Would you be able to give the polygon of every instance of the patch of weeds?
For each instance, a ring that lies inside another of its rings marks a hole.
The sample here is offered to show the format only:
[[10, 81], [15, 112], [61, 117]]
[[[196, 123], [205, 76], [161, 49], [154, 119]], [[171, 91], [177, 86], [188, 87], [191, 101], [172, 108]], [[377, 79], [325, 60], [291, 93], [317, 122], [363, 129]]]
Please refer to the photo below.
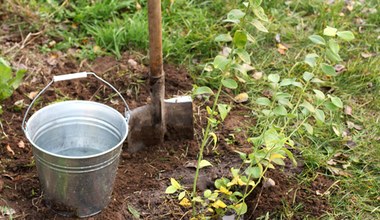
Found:
[[[9, 63], [1, 57], [0, 58], [0, 101], [2, 101], [8, 98], [12, 95], [14, 90], [18, 88], [18, 87], [21, 83], [24, 76], [26, 72], [27, 71], [22, 69], [15, 71], [13, 71]], [[2, 112], [2, 108], [0, 104], [0, 115]]]

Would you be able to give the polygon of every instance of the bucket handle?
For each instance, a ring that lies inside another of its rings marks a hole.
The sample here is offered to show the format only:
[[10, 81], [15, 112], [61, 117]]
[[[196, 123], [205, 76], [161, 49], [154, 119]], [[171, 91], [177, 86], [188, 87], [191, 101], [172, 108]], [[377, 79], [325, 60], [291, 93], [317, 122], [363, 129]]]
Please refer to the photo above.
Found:
[[125, 100], [119, 91], [113, 86], [108, 82], [95, 74], [96, 73], [90, 72], [81, 72], [77, 73], [68, 74], [53, 76], [53, 79], [38, 93], [32, 101], [27, 109], [23, 118], [22, 124], [22, 128], [25, 133], [26, 129], [26, 119], [30, 110], [34, 104], [37, 99], [55, 82], [70, 80], [74, 79], [85, 78], [89, 75], [93, 75], [96, 78], [108, 86], [116, 92], [125, 104], [125, 118], [128, 122], [130, 115], [130, 110]]

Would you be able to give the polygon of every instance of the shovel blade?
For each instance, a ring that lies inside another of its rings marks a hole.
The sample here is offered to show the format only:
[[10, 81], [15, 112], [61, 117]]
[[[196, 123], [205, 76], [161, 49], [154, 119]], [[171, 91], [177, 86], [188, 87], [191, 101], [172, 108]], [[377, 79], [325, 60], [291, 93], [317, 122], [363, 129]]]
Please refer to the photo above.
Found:
[[[191, 97], [187, 96], [182, 96], [175, 98], [165, 100], [164, 108], [165, 130], [162, 131], [161, 126], [153, 123], [152, 114], [153, 116], [153, 105], [148, 105], [142, 106], [132, 110], [131, 117], [129, 122], [128, 149], [129, 152], [136, 152], [142, 149], [162, 143], [162, 136], [167, 140], [176, 140], [193, 139], [194, 134], [193, 125], [193, 110]], [[164, 135], [160, 132], [166, 132]]]

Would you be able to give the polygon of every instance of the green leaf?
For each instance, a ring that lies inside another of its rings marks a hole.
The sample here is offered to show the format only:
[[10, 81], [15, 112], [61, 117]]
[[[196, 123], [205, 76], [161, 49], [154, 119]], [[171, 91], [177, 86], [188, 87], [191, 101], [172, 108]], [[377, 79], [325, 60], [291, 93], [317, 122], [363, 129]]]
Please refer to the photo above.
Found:
[[173, 185], [171, 185], [168, 187], [167, 188], [165, 192], [167, 194], [172, 194], [176, 192], [177, 191], [177, 187], [176, 189]]
[[316, 58], [319, 57], [317, 54], [313, 53], [311, 54], [307, 54], [305, 57], [304, 62], [310, 66], [310, 67], [314, 68], [316, 65]]
[[214, 94], [212, 90], [209, 87], [205, 86], [200, 86], [202, 87], [198, 87], [194, 90], [193, 94], [195, 95], [210, 94], [212, 94], [210, 95]]
[[342, 60], [339, 54], [333, 52], [332, 50], [328, 49], [326, 51], [326, 55], [329, 60], [333, 62], [338, 62], [342, 61]]
[[260, 31], [263, 32], [268, 33], [268, 31], [264, 25], [258, 20], [256, 19], [252, 19], [254, 20], [250, 23], [253, 25]]
[[234, 51], [244, 63], [249, 64], [251, 64], [251, 61], [250, 56], [247, 51], [241, 48], [239, 48]]
[[321, 65], [320, 66], [322, 71], [326, 74], [330, 76], [336, 76], [337, 74], [334, 68], [333, 66], [332, 68], [332, 66], [325, 63], [321, 63]]
[[331, 36], [332, 37], [336, 36], [337, 32], [337, 29], [329, 26], [328, 26], [324, 29], [323, 34], [323, 35], [327, 36]]
[[[294, 156], [292, 152], [285, 148], [283, 148], [284, 151], [289, 158], [290, 159], [292, 160], [294, 166], [297, 166], [297, 161], [296, 161]], [[291, 141], [290, 139], [289, 141]]]
[[251, 6], [253, 7], [257, 7], [261, 5], [262, 1], [263, 0], [249, 0]]
[[303, 87], [302, 83], [298, 82], [296, 82], [296, 81], [292, 83], [292, 85], [300, 88], [304, 88]]
[[324, 123], [325, 121], [325, 115], [323, 111], [319, 109], [318, 108], [315, 112], [315, 118], [319, 121]]
[[325, 96], [323, 92], [319, 90], [315, 89], [313, 89], [313, 90], [315, 94], [317, 99], [324, 100], [325, 98]]
[[351, 40], [355, 39], [355, 38], [354, 34], [350, 31], [339, 31], [335, 34], [337, 34], [337, 36], [343, 40], [347, 41], [351, 41]]
[[282, 80], [280, 84], [280, 86], [284, 86], [293, 85], [293, 84], [295, 81], [295, 79], [292, 79], [286, 78]]
[[230, 34], [221, 34], [219, 35], [215, 38], [216, 43], [217, 42], [231, 42], [232, 40], [232, 36], [231, 38]]
[[225, 57], [221, 55], [217, 55], [214, 60], [213, 64], [214, 68], [219, 69], [223, 72], [223, 70], [224, 72], [227, 66], [231, 61], [232, 60], [228, 59]]
[[219, 104], [217, 105], [220, 116], [222, 121], [224, 121], [224, 120], [228, 114], [228, 112], [229, 112], [231, 108], [227, 105], [225, 104]]
[[276, 158], [272, 159], [272, 161], [273, 162], [278, 165], [283, 166], [285, 166], [285, 163], [283, 159], [279, 158]]
[[257, 104], [265, 106], [270, 106], [271, 104], [271, 102], [268, 98], [264, 97], [259, 97], [256, 101]]
[[314, 113], [315, 111], [315, 110], [314, 106], [310, 103], [308, 101], [304, 100], [304, 101], [300, 106], [304, 107], [305, 108], [310, 112]]
[[324, 81], [323, 81], [318, 78], [314, 78], [310, 81], [313, 83], [324, 83]]
[[261, 166], [261, 168], [257, 166], [253, 166], [255, 167], [248, 167], [245, 171], [246, 174], [251, 176], [253, 179], [257, 179], [261, 177], [259, 176], [261, 176], [263, 171], [262, 168]]
[[233, 177], [235, 177], [239, 176], [239, 173], [240, 169], [237, 169], [232, 167], [230, 170]]
[[199, 163], [199, 168], [203, 168], [208, 166], [212, 166], [212, 165], [209, 161], [205, 160], [201, 160], [200, 165]]
[[241, 18], [243, 18], [245, 15], [246, 14], [242, 11], [238, 9], [234, 9], [230, 11], [227, 15], [227, 19], [223, 20], [225, 22], [239, 23]]
[[273, 109], [273, 113], [276, 115], [280, 116], [284, 116], [287, 115], [288, 112], [287, 111], [285, 107], [281, 105]]
[[140, 214], [132, 205], [128, 205], [128, 211], [132, 214], [134, 218], [139, 219], [140, 219]]
[[331, 96], [330, 98], [332, 102], [335, 106], [339, 108], [343, 108], [343, 103], [339, 97]]
[[181, 185], [173, 178], [170, 178], [171, 184], [173, 186], [177, 189], [181, 189]]
[[186, 191], [181, 192], [178, 196], [178, 200], [182, 200], [185, 196], [186, 195]]
[[332, 103], [333, 102], [328, 101], [324, 103], [324, 105], [327, 109], [331, 111], [336, 111], [340, 109]]
[[309, 38], [312, 42], [316, 44], [325, 45], [326, 43], [325, 39], [319, 35], [312, 35], [310, 36], [309, 37]]
[[212, 191], [208, 189], [204, 191], [204, 196], [205, 198], [209, 198], [212, 194]]
[[285, 105], [292, 109], [293, 107], [293, 106], [289, 100], [285, 98], [281, 99], [278, 99], [278, 103], [282, 105]]
[[277, 83], [280, 81], [280, 77], [279, 74], [269, 74], [268, 77], [268, 79], [270, 82]]
[[304, 80], [308, 82], [309, 81], [314, 77], [314, 74], [306, 71], [305, 73], [304, 71], [303, 78]]
[[227, 88], [232, 89], [236, 89], [238, 86], [237, 82], [235, 80], [228, 78], [226, 79], [224, 79], [221, 81], [224, 87], [225, 86]]
[[239, 31], [236, 31], [234, 35], [233, 42], [234, 46], [238, 48], [245, 48], [247, 41], [247, 37], [246, 33], [243, 32], [243, 31], [237, 30]]
[[3, 59], [0, 56], [0, 83], [6, 84], [12, 77], [12, 70], [8, 62]]
[[313, 128], [310, 124], [306, 123], [303, 124], [303, 125], [308, 133], [312, 135], [313, 135]]
[[9, 85], [11, 85], [13, 89], [17, 89], [21, 83], [24, 76], [26, 72], [26, 70], [21, 69], [23, 70], [18, 70], [15, 77], [9, 81]]
[[247, 154], [242, 152], [236, 151], [234, 152], [238, 153], [240, 158], [244, 161], [247, 159]]
[[244, 215], [247, 211], [247, 206], [245, 202], [241, 202], [243, 203], [240, 203], [234, 206], [234, 210], [236, 211], [236, 214], [240, 216], [240, 215]]
[[253, 12], [256, 16], [259, 19], [263, 21], [268, 22], [268, 17], [267, 17], [263, 8], [259, 6], [260, 7], [255, 7], [253, 8]]
[[328, 43], [328, 45], [331, 51], [336, 54], [340, 54], [339, 53], [340, 48], [338, 43], [333, 39], [330, 39]]

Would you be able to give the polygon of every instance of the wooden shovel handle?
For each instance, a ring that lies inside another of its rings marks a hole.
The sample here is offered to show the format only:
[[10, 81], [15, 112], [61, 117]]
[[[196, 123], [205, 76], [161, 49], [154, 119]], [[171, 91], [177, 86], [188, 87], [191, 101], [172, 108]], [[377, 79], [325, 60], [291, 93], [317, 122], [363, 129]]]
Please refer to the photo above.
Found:
[[149, 34], [150, 66], [150, 75], [154, 78], [158, 78], [162, 76], [163, 72], [163, 68], [162, 45], [162, 41], [161, 8], [161, 0], [148, 0], [148, 18]]

